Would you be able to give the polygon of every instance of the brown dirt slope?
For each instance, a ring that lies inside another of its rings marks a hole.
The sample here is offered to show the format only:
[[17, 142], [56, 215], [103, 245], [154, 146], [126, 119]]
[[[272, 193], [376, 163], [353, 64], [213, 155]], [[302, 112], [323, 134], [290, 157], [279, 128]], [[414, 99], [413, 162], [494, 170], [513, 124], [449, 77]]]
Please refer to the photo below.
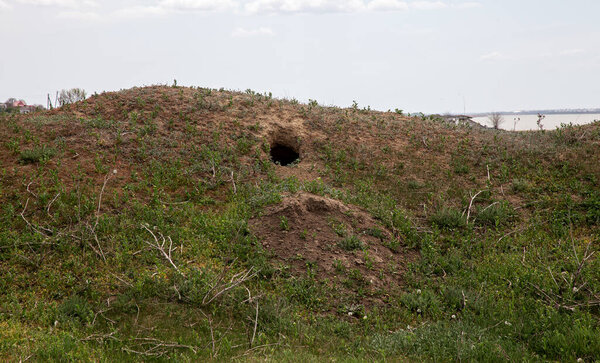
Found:
[[267, 250], [271, 252], [275, 261], [284, 269], [290, 266], [292, 275], [301, 276], [309, 270], [315, 272], [323, 279], [346, 290], [362, 288], [371, 296], [378, 296], [374, 300], [385, 299], [386, 292], [400, 288], [403, 284], [403, 273], [414, 255], [402, 248], [400, 241], [394, 241], [394, 236], [364, 210], [333, 199], [303, 192], [283, 198], [281, 203], [270, 207], [260, 216], [250, 221], [250, 226]]
[[[0, 203], [23, 204], [26, 197], [46, 192], [49, 200], [29, 205], [25, 214], [35, 220], [35, 214], [45, 218], [50, 200], [58, 193], [64, 195], [82, 186], [97, 196], [111, 170], [118, 170], [103, 189], [107, 197], [98, 212], [120, 211], [119, 197], [165, 205], [170, 203], [189, 202], [205, 205], [225, 200], [240, 186], [292, 177], [304, 182], [322, 181], [329, 187], [343, 189], [350, 197], [376, 206], [379, 201], [366, 201], [375, 189], [398, 207], [408, 210], [417, 226], [424, 226], [434, 210], [449, 206], [464, 210], [469, 203], [469, 194], [486, 189], [508, 201], [516, 208], [523, 207], [522, 196], [508, 195], [513, 176], [533, 168], [540, 170], [539, 179], [545, 170], [559, 170], [556, 160], [570, 160], [571, 165], [583, 174], [600, 176], [600, 163], [583, 162], [597, 157], [600, 143], [600, 124], [565, 129], [560, 132], [513, 133], [452, 125], [431, 117], [410, 117], [394, 112], [380, 112], [354, 107], [345, 109], [274, 99], [269, 95], [248, 91], [244, 93], [197, 88], [154, 86], [95, 95], [84, 101], [52, 111], [5, 117], [0, 125], [2, 185], [11, 187], [0, 192]], [[373, 289], [386, 289], [402, 277], [389, 271], [401, 272], [410, 258], [393, 252], [383, 245], [399, 237], [376, 225], [384, 218], [332, 200], [302, 194], [288, 197], [281, 205], [270, 207], [265, 215], [254, 220], [256, 232], [278, 261], [290, 264], [294, 274], [303, 273], [307, 265], [315, 264], [318, 271], [333, 280], [333, 269], [359, 270]], [[300, 154], [300, 162], [292, 167], [274, 166], [270, 161], [269, 148], [276, 143], [293, 148]], [[23, 163], [23, 151], [55, 149], [57, 153], [40, 163]], [[368, 246], [364, 252], [359, 247], [348, 251], [340, 247], [340, 241], [355, 236]], [[36, 188], [58, 178], [67, 190], [41, 191]], [[493, 201], [479, 198], [472, 207], [484, 207]], [[281, 216], [288, 218], [289, 231], [281, 230]], [[68, 225], [71, 221], [59, 220], [52, 223]]]

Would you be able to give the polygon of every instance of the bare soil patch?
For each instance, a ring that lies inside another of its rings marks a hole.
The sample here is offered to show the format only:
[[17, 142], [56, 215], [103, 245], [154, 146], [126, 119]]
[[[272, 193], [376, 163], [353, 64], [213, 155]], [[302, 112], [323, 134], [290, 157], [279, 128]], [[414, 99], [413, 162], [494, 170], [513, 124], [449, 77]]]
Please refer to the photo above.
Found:
[[345, 204], [334, 199], [303, 192], [285, 198], [281, 203], [267, 208], [263, 215], [250, 221], [250, 226], [265, 248], [272, 253], [274, 263], [284, 269], [289, 269], [292, 276], [304, 276], [309, 268], [316, 273], [316, 278], [345, 291], [361, 292], [362, 303], [367, 304], [384, 302], [388, 291], [399, 289], [403, 286], [403, 275], [409, 262], [414, 259], [415, 253], [407, 250], [400, 241], [394, 241], [393, 235], [365, 211], [355, 206]]

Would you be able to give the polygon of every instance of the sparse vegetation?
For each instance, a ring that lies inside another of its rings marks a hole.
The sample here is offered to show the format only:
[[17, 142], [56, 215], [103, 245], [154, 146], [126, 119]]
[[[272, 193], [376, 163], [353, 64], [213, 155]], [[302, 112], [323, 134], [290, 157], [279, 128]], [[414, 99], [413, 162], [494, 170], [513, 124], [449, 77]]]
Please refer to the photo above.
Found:
[[[268, 93], [219, 91], [202, 88], [152, 86], [96, 95], [62, 109], [30, 115], [1, 114], [0, 124], [0, 277], [0, 361], [213, 361], [224, 360], [323, 361], [596, 361], [600, 355], [600, 192], [600, 123], [555, 131], [515, 133], [457, 126], [426, 117], [409, 117], [400, 112], [381, 113], [354, 106], [344, 109], [273, 99]], [[279, 129], [299, 146], [303, 157], [292, 169], [273, 164], [268, 148]]]
[[358, 249], [362, 249], [364, 246], [361, 240], [356, 235], [352, 235], [342, 239], [338, 244], [338, 246], [344, 250], [349, 251], [357, 250]]
[[40, 146], [24, 150], [20, 152], [19, 157], [19, 162], [22, 164], [26, 164], [43, 162], [47, 161], [51, 158], [56, 154], [56, 150], [54, 148], [43, 146]]
[[462, 228], [466, 226], [466, 219], [462, 213], [454, 208], [444, 207], [433, 214], [430, 218], [431, 223], [435, 225], [440, 228], [447, 229], [455, 229]]

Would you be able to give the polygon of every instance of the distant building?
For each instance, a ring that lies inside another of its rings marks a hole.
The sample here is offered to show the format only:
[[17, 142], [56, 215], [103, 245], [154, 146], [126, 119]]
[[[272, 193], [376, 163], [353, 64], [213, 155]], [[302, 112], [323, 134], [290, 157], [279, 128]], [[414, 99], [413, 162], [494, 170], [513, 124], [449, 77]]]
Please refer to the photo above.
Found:
[[19, 107], [19, 112], [23, 114], [24, 114], [36, 111], [37, 109], [42, 107], [43, 106], [35, 105], [24, 105], [26, 106]]
[[22, 114], [30, 113], [39, 109], [43, 109], [43, 106], [39, 105], [29, 105], [23, 100], [10, 99], [4, 103], [0, 103], [0, 110], [5, 111], [14, 112], [18, 112]]

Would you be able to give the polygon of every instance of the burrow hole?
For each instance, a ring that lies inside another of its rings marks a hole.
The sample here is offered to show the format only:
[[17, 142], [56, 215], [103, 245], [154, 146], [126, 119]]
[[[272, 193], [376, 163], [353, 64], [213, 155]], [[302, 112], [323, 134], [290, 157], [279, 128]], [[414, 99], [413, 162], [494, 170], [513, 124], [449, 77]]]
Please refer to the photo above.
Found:
[[287, 166], [299, 160], [300, 156], [298, 152], [293, 148], [289, 146], [279, 143], [275, 143], [271, 145], [270, 153], [271, 159], [274, 163], [280, 164], [282, 166]]

